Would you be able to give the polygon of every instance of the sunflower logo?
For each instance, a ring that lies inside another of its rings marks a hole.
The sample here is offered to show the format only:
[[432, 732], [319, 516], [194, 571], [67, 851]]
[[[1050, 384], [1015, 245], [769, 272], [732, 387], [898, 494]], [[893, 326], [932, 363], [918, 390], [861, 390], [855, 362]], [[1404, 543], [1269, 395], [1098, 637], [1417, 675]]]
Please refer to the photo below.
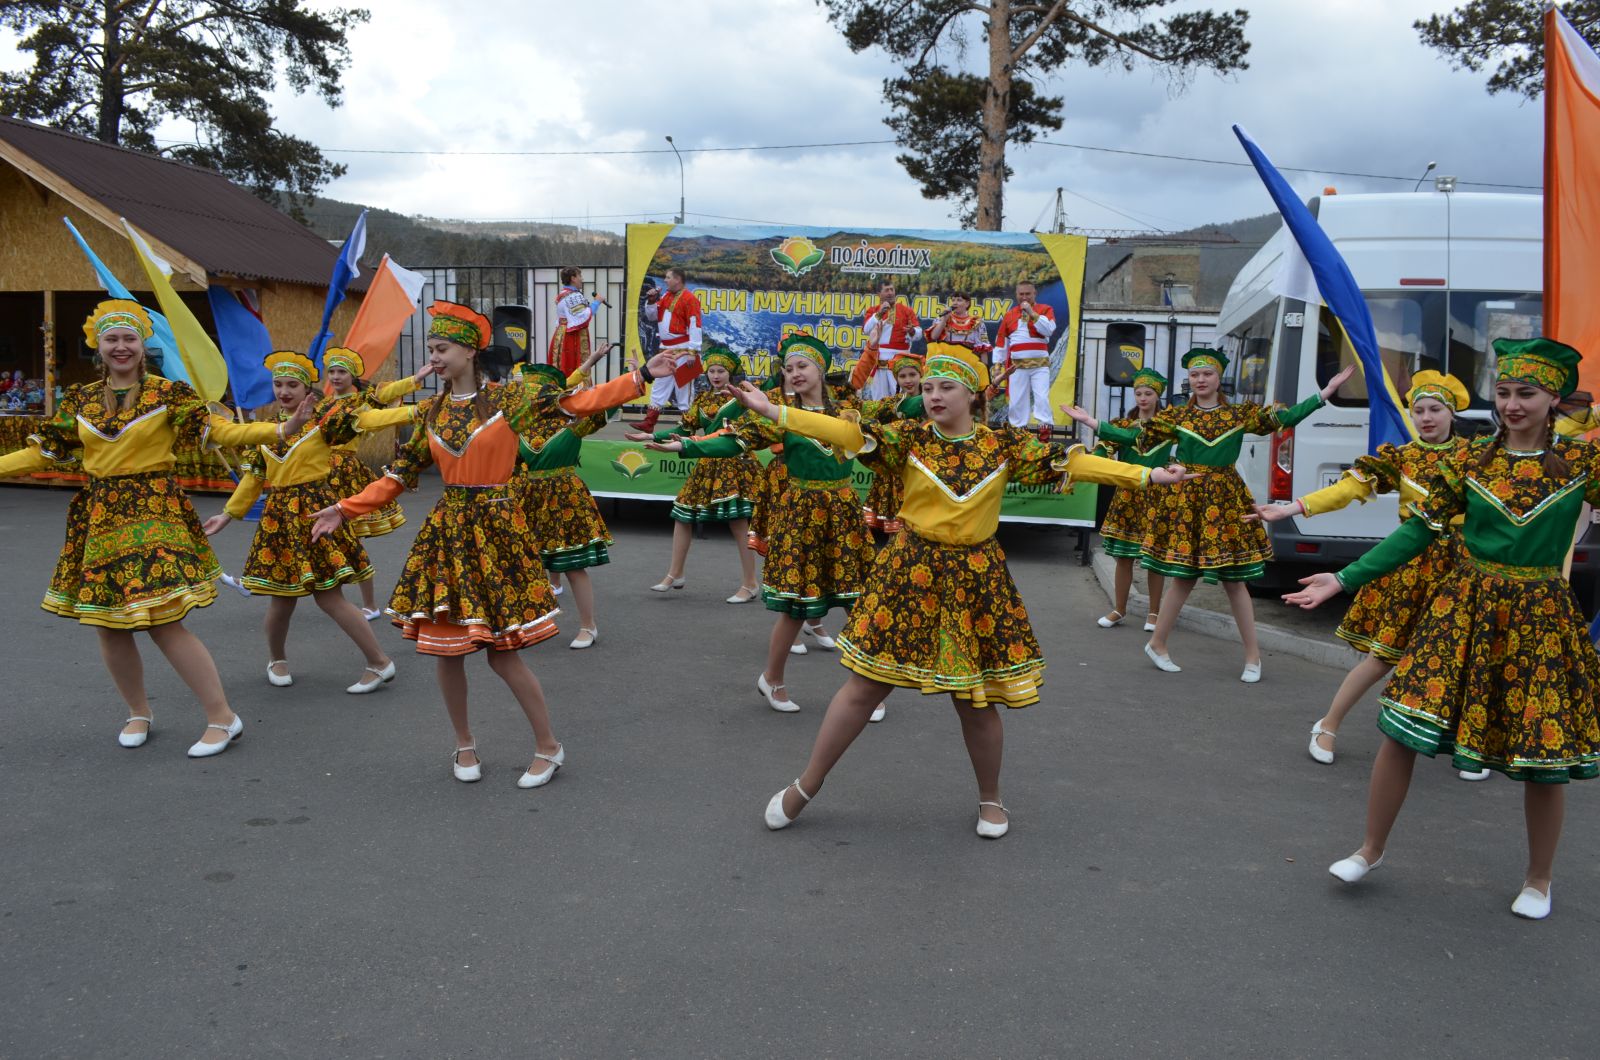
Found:
[[792, 276], [801, 276], [823, 261], [824, 253], [809, 238], [801, 236], [790, 236], [769, 252], [773, 261], [781, 268]]
[[651, 461], [636, 450], [624, 451], [618, 459], [611, 461], [611, 466], [628, 479], [635, 479], [650, 471], [653, 465]]

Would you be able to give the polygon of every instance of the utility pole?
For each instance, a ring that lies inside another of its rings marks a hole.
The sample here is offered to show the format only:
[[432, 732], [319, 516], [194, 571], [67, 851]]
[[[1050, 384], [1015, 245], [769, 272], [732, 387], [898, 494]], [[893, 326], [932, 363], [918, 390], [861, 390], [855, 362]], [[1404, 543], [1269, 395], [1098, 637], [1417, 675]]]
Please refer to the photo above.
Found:
[[680, 225], [685, 224], [685, 183], [683, 161], [671, 135], [667, 135], [665, 139], [672, 148], [680, 166], [680, 208], [675, 222]]

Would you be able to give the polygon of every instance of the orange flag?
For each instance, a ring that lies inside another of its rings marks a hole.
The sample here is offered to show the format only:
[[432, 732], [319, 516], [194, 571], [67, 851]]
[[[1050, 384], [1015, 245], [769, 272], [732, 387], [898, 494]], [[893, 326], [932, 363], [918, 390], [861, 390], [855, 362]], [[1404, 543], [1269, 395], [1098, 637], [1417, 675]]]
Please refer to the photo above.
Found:
[[376, 373], [392, 351], [407, 321], [414, 315], [426, 281], [422, 275], [401, 267], [385, 254], [373, 277], [343, 345], [360, 353], [369, 377]]
[[1580, 388], [1600, 395], [1600, 257], [1600, 59], [1557, 8], [1551, 7], [1545, 15], [1545, 122], [1543, 334], [1574, 347], [1586, 356], [1580, 367]]

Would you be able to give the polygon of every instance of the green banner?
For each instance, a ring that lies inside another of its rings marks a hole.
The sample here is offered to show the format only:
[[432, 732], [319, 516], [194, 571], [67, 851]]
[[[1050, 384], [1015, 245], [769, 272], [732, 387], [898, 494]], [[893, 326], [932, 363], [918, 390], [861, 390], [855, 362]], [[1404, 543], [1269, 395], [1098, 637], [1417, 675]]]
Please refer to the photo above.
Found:
[[[593, 439], [584, 440], [578, 473], [594, 496], [672, 502], [695, 463], [676, 454], [650, 451], [635, 443]], [[1014, 483], [1008, 485], [1001, 509], [1001, 522], [1043, 523], [1079, 527], [1093, 527], [1098, 486], [1091, 484], [1078, 485], [1068, 494], [1057, 493], [1054, 486], [1024, 486]], [[851, 482], [864, 500], [872, 479], [872, 472], [857, 463]], [[772, 455], [765, 451], [758, 456], [764, 464]]]

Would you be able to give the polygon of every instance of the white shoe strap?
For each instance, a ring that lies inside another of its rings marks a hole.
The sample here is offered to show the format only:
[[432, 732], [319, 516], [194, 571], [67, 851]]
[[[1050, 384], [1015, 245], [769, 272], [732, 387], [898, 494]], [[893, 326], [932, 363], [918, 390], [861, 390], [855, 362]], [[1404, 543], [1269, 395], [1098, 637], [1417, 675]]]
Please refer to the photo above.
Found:
[[797, 778], [792, 785], [797, 792], [802, 796], [803, 802], [808, 803], [812, 800], [812, 796], [806, 793], [800, 783], [800, 780]]
[[991, 801], [980, 801], [979, 806], [992, 806], [997, 808], [1008, 815], [1010, 811], [1000, 803]]

